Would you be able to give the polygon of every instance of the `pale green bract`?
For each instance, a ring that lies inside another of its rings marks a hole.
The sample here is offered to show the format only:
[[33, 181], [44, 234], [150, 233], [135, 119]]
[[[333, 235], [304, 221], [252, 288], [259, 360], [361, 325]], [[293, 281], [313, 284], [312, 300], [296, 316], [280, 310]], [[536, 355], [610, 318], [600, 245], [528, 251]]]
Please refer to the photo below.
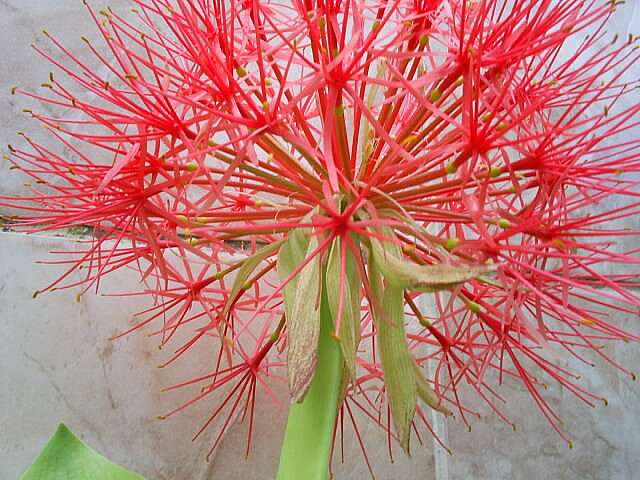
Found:
[[415, 412], [418, 395], [418, 391], [415, 376], [414, 361], [409, 351], [406, 339], [404, 323], [404, 308], [403, 289], [389, 285], [383, 290], [382, 277], [374, 260], [369, 265], [369, 276], [372, 293], [382, 303], [373, 306], [374, 319], [377, 331], [377, 338], [386, 390], [393, 420], [401, 447], [407, 452], [409, 448], [410, 431]]
[[[440, 400], [424, 377], [409, 349], [404, 324], [404, 288], [386, 277], [386, 286], [383, 286], [383, 270], [378, 263], [380, 256], [374, 253], [369, 262], [369, 277], [372, 293], [375, 299], [381, 299], [380, 303], [371, 305], [377, 332], [378, 346], [381, 358], [381, 362], [389, 404], [400, 445], [405, 451], [409, 451], [410, 432], [418, 398], [434, 409], [446, 414], [451, 413], [440, 404]], [[389, 242], [383, 258], [395, 258], [399, 262], [410, 264], [400, 258], [401, 253], [398, 246]]]
[[395, 236], [389, 227], [382, 227], [379, 234], [390, 241], [380, 240], [370, 236], [372, 254], [381, 272], [389, 283], [398, 287], [416, 290], [425, 289], [433, 290], [449, 288], [454, 285], [482, 276], [495, 270], [495, 265], [461, 265], [457, 266], [444, 264], [430, 265], [420, 265], [404, 260], [399, 246], [393, 242]]
[[[285, 281], [294, 270], [304, 260], [309, 244], [309, 238], [302, 229], [295, 229], [290, 231], [285, 242], [281, 246], [278, 256], [276, 268], [281, 281]], [[283, 287], [283, 295], [287, 320], [291, 317], [293, 304], [298, 281], [298, 276], [296, 276]]]
[[[345, 272], [343, 280], [344, 284], [344, 296], [342, 314], [340, 322], [340, 329], [337, 333], [349, 380], [355, 379], [357, 350], [360, 340], [360, 327], [362, 298], [361, 291], [361, 279], [352, 254], [347, 250], [345, 257]], [[334, 325], [338, 323], [339, 296], [341, 279], [341, 263], [342, 247], [340, 238], [335, 238], [332, 244], [326, 268], [326, 289], [331, 317], [334, 321]]]
[[251, 256], [244, 260], [242, 265], [238, 271], [234, 280], [224, 311], [223, 318], [226, 319], [233, 303], [238, 295], [245, 286], [250, 276], [260, 263], [265, 260], [281, 247], [284, 241], [280, 240], [271, 244], [264, 246], [259, 249]]
[[[317, 350], [320, 331], [320, 295], [322, 284], [320, 255], [316, 254], [284, 288], [285, 309], [287, 320], [287, 364], [290, 395], [292, 402], [301, 402], [311, 383], [317, 362]], [[297, 229], [291, 232], [279, 252], [277, 268], [281, 281], [285, 281], [318, 247], [317, 237], [306, 238], [304, 231]], [[306, 251], [302, 253], [305, 242], [307, 246]]]

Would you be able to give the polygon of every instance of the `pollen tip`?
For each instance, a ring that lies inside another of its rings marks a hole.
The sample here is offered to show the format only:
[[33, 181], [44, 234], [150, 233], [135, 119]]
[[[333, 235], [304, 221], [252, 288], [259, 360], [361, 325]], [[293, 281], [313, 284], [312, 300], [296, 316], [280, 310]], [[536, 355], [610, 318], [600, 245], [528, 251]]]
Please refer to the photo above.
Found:
[[498, 223], [498, 226], [502, 229], [507, 229], [511, 227], [511, 222], [506, 219], [502, 218], [500, 218], [497, 223]]
[[415, 251], [416, 249], [415, 245], [411, 244], [406, 244], [402, 246], [402, 250], [405, 254], [409, 254]]
[[475, 314], [479, 314], [482, 313], [482, 307], [477, 303], [472, 301], [468, 301], [467, 304], [468, 309], [473, 313]]
[[446, 250], [450, 251], [457, 247], [461, 241], [457, 238], [453, 237], [454, 238], [448, 238], [446, 241], [444, 246]]
[[434, 103], [441, 99], [442, 95], [442, 91], [440, 89], [436, 88], [432, 90], [430, 94], [430, 99], [432, 103]]

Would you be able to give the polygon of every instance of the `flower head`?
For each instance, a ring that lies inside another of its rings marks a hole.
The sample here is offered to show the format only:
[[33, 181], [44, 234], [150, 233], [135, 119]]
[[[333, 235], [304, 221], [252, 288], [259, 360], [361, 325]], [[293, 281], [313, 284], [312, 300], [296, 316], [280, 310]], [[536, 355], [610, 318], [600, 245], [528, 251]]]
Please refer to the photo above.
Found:
[[[604, 27], [618, 2], [588, 0], [550, 1], [446, 0], [296, 1], [136, 0], [133, 18], [88, 8], [100, 34], [100, 44], [84, 39], [100, 65], [91, 69], [49, 36], [67, 59], [63, 62], [35, 47], [59, 71], [43, 84], [47, 94], [19, 91], [56, 107], [64, 114], [30, 113], [60, 141], [64, 156], [27, 139], [27, 147], [11, 147], [10, 161], [45, 187], [29, 197], [4, 198], [3, 203], [29, 211], [15, 223], [31, 231], [89, 226], [94, 234], [86, 249], [68, 260], [70, 272], [83, 268], [85, 290], [116, 269], [132, 267], [139, 273], [154, 304], [129, 331], [155, 324], [162, 345], [171, 344], [176, 331], [188, 332], [189, 340], [177, 346], [168, 364], [204, 338], [216, 338], [220, 346], [210, 374], [178, 385], [205, 384], [194, 402], [223, 387], [232, 386], [205, 426], [228, 410], [224, 431], [235, 414], [253, 418], [257, 385], [269, 389], [264, 378], [286, 361], [292, 399], [303, 398], [314, 374], [319, 323], [313, 319], [325, 292], [346, 369], [342, 412], [356, 425], [352, 410], [360, 409], [408, 450], [412, 429], [425, 422], [424, 405], [467, 420], [471, 413], [458, 390], [466, 383], [503, 419], [497, 387], [505, 376], [521, 382], [555, 430], [569, 440], [542, 391], [554, 380], [589, 404], [604, 399], [585, 390], [560, 360], [563, 354], [582, 360], [589, 351], [634, 376], [600, 348], [607, 341], [638, 339], [609, 322], [610, 311], [636, 314], [640, 300], [630, 288], [637, 280], [638, 251], [624, 247], [639, 232], [623, 227], [622, 220], [639, 214], [638, 181], [633, 174], [640, 169], [640, 141], [621, 137], [638, 124], [639, 104], [627, 101], [637, 88], [626, 76], [639, 57], [634, 38], [611, 43]], [[435, 314], [420, 311], [418, 296], [431, 298]], [[435, 378], [426, 378], [421, 366], [435, 364]], [[48, 289], [64, 285], [67, 274]]]

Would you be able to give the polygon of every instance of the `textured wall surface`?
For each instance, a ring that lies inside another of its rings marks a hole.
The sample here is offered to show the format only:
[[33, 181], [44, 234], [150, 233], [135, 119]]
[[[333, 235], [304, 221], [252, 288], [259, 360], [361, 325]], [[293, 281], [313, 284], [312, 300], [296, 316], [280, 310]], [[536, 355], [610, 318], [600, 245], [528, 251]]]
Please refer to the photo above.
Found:
[[[89, 443], [117, 462], [142, 473], [150, 480], [269, 479], [274, 477], [286, 411], [272, 406], [262, 410], [257, 420], [254, 448], [248, 460], [244, 457], [246, 425], [235, 425], [210, 463], [205, 462], [206, 453], [216, 432], [213, 428], [194, 444], [190, 441], [212, 406], [207, 401], [163, 422], [156, 418], [190, 397], [186, 392], [162, 393], [162, 388], [207, 370], [212, 353], [204, 347], [169, 369], [156, 368], [167, 355], [158, 351], [156, 340], [140, 333], [113, 342], [108, 338], [130, 323], [134, 313], [148, 306], [143, 301], [86, 294], [77, 303], [74, 291], [63, 291], [32, 298], [32, 292], [57, 277], [61, 267], [34, 263], [48, 257], [47, 251], [73, 249], [75, 240], [50, 237], [29, 237], [9, 232], [0, 232], [0, 479], [16, 479], [34, 457], [61, 420]], [[385, 435], [372, 427], [362, 429], [379, 479], [546, 479], [633, 479], [640, 469], [640, 386], [612, 369], [578, 366], [587, 387], [608, 398], [608, 406], [588, 407], [553, 385], [547, 396], [560, 413], [575, 444], [570, 450], [548, 425], [526, 394], [516, 387], [505, 385], [506, 410], [517, 425], [516, 431], [488, 412], [474, 422], [471, 433], [456, 419], [439, 427], [454, 455], [441, 455], [428, 438], [409, 461], [397, 452], [395, 465], [388, 462]], [[33, 131], [33, 125], [21, 111], [30, 102], [9, 94], [12, 85], [36, 86], [46, 78], [50, 67], [31, 53], [29, 44], [34, 42], [46, 48], [41, 31], [44, 27], [66, 43], [81, 47], [78, 37], [93, 30], [78, 0], [0, 0], [0, 143], [16, 142], [16, 130]], [[345, 442], [345, 464], [335, 467], [336, 479], [367, 479], [368, 475], [355, 440], [348, 436]], [[640, 7], [627, 3], [611, 27], [625, 36], [640, 25]], [[136, 276], [120, 271], [105, 282], [103, 292], [136, 291]], [[21, 176], [1, 164], [0, 169], [0, 193], [20, 193], [24, 188]], [[612, 354], [631, 366], [640, 364], [640, 348], [636, 345], [620, 345]], [[628, 316], [617, 321], [634, 333], [640, 333], [640, 318]], [[113, 8], [124, 8], [126, 0], [110, 1]]]

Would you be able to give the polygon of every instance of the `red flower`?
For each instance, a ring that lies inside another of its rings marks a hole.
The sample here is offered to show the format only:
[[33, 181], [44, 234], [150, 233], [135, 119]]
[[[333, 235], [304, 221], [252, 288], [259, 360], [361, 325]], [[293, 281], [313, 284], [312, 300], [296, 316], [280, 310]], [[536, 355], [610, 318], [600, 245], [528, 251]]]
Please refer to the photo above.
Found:
[[[48, 95], [16, 90], [64, 110], [60, 117], [32, 112], [68, 152], [64, 156], [29, 140], [27, 147], [11, 147], [11, 162], [45, 186], [28, 197], [4, 198], [3, 203], [29, 212], [15, 222], [30, 232], [87, 225], [94, 232], [89, 246], [69, 260], [69, 272], [84, 267], [86, 289], [122, 266], [138, 269], [155, 304], [130, 331], [162, 319], [157, 333], [167, 345], [178, 330], [189, 332], [189, 341], [178, 346], [170, 362], [203, 338], [217, 338], [221, 346], [211, 374], [177, 386], [208, 382], [195, 401], [228, 384], [235, 385], [204, 426], [227, 410], [223, 432], [237, 413], [253, 419], [257, 384], [281, 362], [274, 359], [289, 346], [289, 381], [295, 399], [304, 395], [314, 370], [314, 332], [296, 322], [293, 296], [316, 281], [325, 282], [349, 381], [341, 411], [356, 425], [352, 411], [359, 408], [408, 448], [410, 431], [427, 420], [416, 399], [444, 412], [456, 411], [465, 423], [470, 413], [458, 389], [465, 382], [503, 419], [497, 388], [505, 376], [521, 381], [552, 426], [569, 441], [542, 392], [552, 379], [589, 404], [606, 399], [586, 391], [559, 360], [562, 353], [586, 361], [589, 350], [636, 378], [601, 349], [605, 342], [638, 338], [610, 323], [610, 311], [636, 314], [640, 300], [630, 288], [638, 280], [638, 249], [625, 249], [626, 238], [639, 235], [620, 221], [639, 214], [638, 182], [632, 174], [640, 169], [640, 141], [620, 136], [638, 126], [639, 107], [626, 74], [639, 58], [634, 39], [609, 43], [604, 28], [618, 2], [577, 0], [500, 2], [495, 0], [293, 1], [139, 0], [132, 20], [108, 10], [93, 15], [104, 50], [85, 40], [100, 66], [91, 69], [51, 37], [68, 60], [62, 64], [37, 46], [36, 50], [60, 70], [45, 83]], [[385, 347], [416, 371], [398, 383]], [[421, 314], [414, 300], [428, 292], [438, 315]], [[437, 376], [426, 381], [419, 367], [433, 360]], [[305, 359], [292, 365], [292, 350]], [[322, 298], [309, 296], [308, 304], [318, 306]], [[62, 287], [66, 274], [49, 289]]]

